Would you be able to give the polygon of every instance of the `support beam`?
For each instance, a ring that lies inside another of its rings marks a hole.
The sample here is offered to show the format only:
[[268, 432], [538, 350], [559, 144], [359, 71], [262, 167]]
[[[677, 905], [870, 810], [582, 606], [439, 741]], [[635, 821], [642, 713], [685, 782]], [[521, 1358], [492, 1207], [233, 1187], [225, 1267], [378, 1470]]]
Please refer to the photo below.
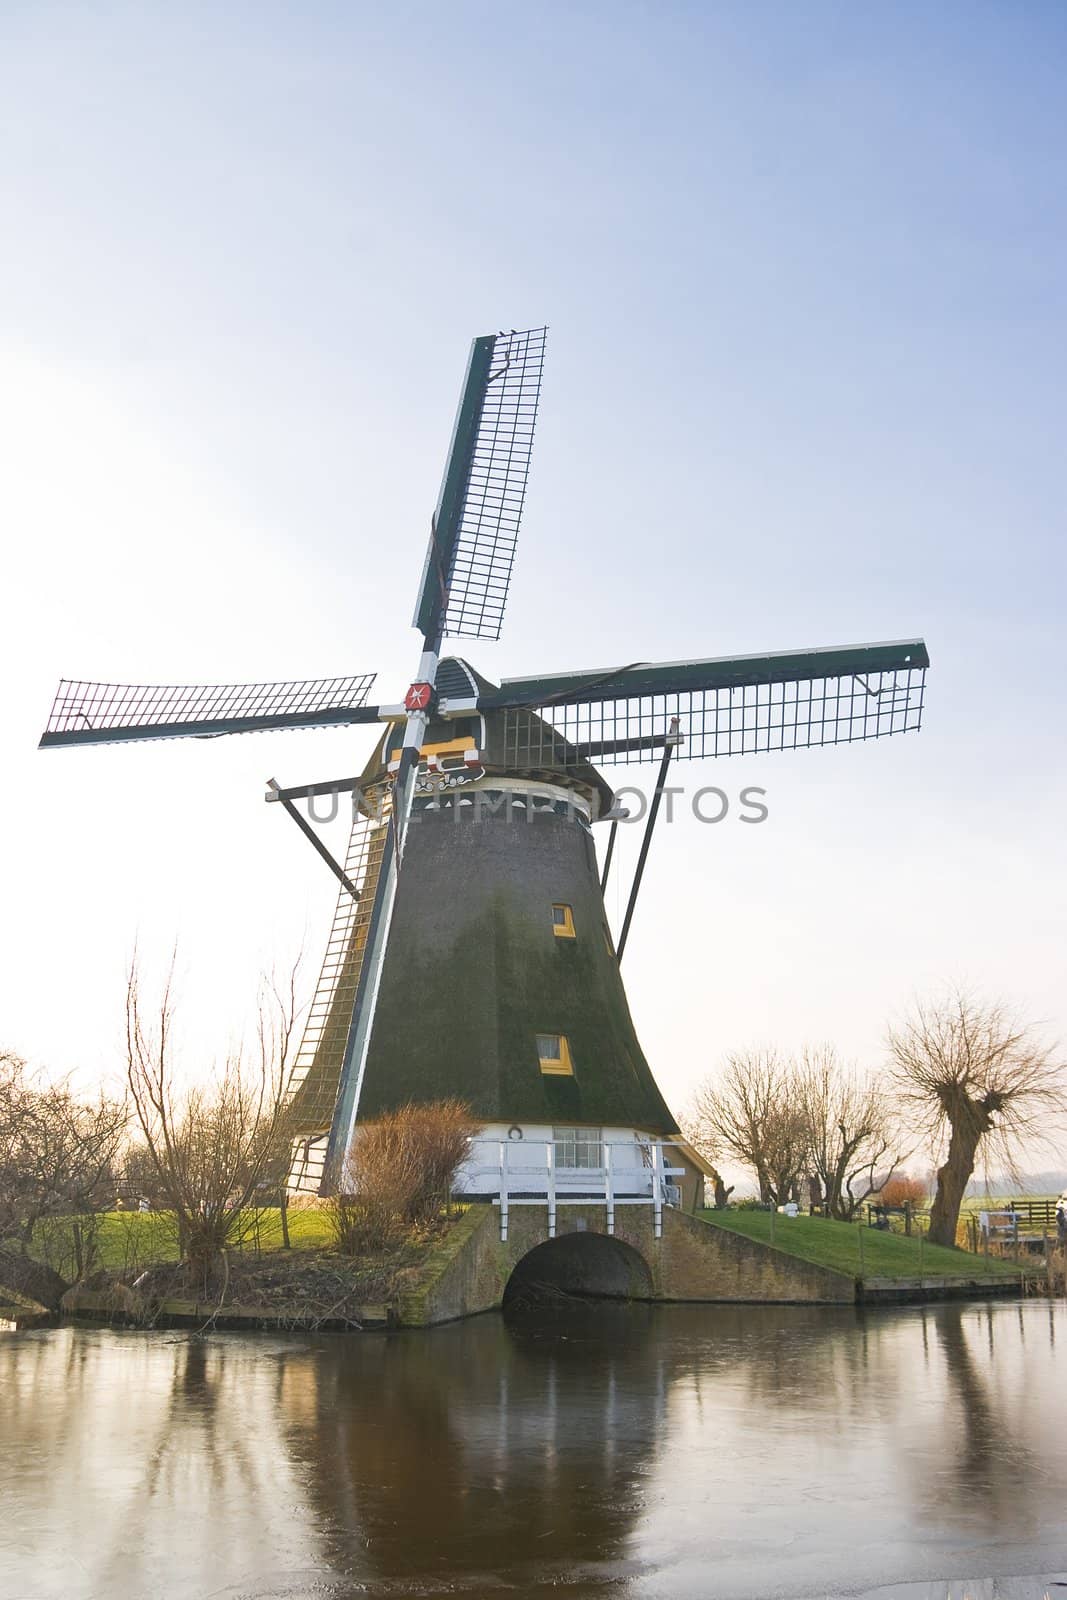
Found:
[[355, 900], [359, 900], [360, 892], [309, 824], [298, 811], [286, 793], [280, 790], [274, 780], [270, 779], [268, 783], [268, 800], [278, 800], [333, 873]]
[[357, 778], [335, 780], [325, 780], [309, 784], [281, 789], [273, 779], [268, 780], [268, 790], [265, 799], [269, 802], [314, 798], [323, 795], [334, 795], [359, 791], [361, 779]]
[[618, 818], [612, 820], [610, 829], [603, 870], [600, 883], [601, 895], [605, 892], [616, 842]]
[[630, 895], [617, 948], [617, 959], [621, 963], [647, 858], [652, 836], [665, 786], [668, 768], [675, 747], [680, 741], [678, 730], [678, 719], [674, 717], [661, 762], [655, 791], [651, 805]]

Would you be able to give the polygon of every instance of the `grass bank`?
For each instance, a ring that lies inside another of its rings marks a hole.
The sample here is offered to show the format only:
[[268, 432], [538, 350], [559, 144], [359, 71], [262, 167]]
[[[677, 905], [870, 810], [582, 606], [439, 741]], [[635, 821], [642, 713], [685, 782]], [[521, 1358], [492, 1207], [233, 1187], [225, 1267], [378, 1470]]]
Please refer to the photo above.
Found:
[[817, 1217], [773, 1215], [765, 1210], [708, 1210], [699, 1213], [707, 1222], [772, 1246], [805, 1261], [857, 1277], [907, 1280], [920, 1278], [992, 1278], [1019, 1277], [1019, 1269], [1013, 1262], [932, 1245], [921, 1239]]
[[[75, 1226], [79, 1224], [91, 1242], [93, 1266], [126, 1273], [159, 1264], [176, 1263], [178, 1259], [177, 1231], [173, 1214], [166, 1211], [143, 1212], [108, 1212], [94, 1218], [55, 1218], [39, 1225], [34, 1237], [33, 1254], [50, 1265], [71, 1282], [76, 1275]], [[276, 1206], [246, 1213], [238, 1251], [245, 1256], [279, 1251], [283, 1244], [280, 1211]], [[320, 1207], [288, 1209], [289, 1236], [293, 1250], [323, 1250], [335, 1243], [326, 1211]]]

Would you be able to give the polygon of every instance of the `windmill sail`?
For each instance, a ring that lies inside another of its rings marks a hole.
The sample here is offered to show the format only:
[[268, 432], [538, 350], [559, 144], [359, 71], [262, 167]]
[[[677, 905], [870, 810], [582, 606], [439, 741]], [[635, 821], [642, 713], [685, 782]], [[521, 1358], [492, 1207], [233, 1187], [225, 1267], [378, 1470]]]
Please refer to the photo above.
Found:
[[928, 654], [921, 639], [897, 643], [657, 665], [641, 664], [614, 670], [526, 680], [505, 680], [498, 691], [479, 698], [479, 709], [504, 711], [506, 760], [519, 767], [532, 768], [597, 760], [626, 764], [647, 760], [664, 747], [673, 719], [679, 719], [675, 759], [751, 754], [854, 742], [920, 729]]
[[435, 515], [414, 622], [428, 640], [452, 635], [498, 640], [508, 593], [525, 496], [542, 376], [546, 328], [481, 337], [474, 341], [442, 488]]
[[211, 737], [239, 733], [342, 725], [378, 721], [378, 708], [364, 705], [375, 677], [374, 673], [316, 680], [226, 685], [131, 685], [61, 680], [40, 748], [189, 737]]
[[370, 907], [349, 1007], [348, 1027], [340, 1061], [329, 1139], [322, 1160], [323, 1184], [342, 1183], [354, 1138], [381, 977], [414, 794], [416, 770], [428, 720], [442, 638], [447, 634], [490, 639], [499, 637], [524, 501], [542, 375], [546, 328], [479, 337], [473, 343], [413, 621], [424, 637], [418, 678], [412, 686], [402, 746], [393, 781], [391, 826], [383, 832], [382, 853]]

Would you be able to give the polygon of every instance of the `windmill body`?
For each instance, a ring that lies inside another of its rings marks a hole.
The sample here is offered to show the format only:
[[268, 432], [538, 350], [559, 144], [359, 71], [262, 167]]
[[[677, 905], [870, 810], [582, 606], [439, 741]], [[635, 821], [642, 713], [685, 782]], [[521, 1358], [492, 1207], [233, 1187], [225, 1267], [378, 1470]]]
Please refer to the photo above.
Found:
[[[678, 1132], [635, 1035], [618, 966], [669, 762], [851, 742], [919, 729], [928, 656], [922, 640], [659, 664], [640, 663], [491, 683], [460, 656], [441, 656], [445, 638], [497, 639], [508, 594], [540, 391], [545, 329], [480, 337], [472, 348], [413, 619], [422, 639], [416, 676], [400, 705], [368, 705], [371, 675], [282, 684], [142, 687], [63, 681], [41, 744], [51, 746], [384, 723], [385, 730], [361, 775], [285, 788], [270, 779], [267, 796], [293, 818], [340, 882], [338, 901], [319, 980], [289, 1082], [296, 1186], [319, 1190], [357, 1182], [359, 1127], [403, 1104], [457, 1097], [469, 1103], [484, 1132], [460, 1178], [467, 1193], [494, 1193], [498, 1178], [482, 1153], [497, 1144], [537, 1190], [536, 1159], [524, 1165], [522, 1148], [548, 1150], [556, 1180], [576, 1191], [605, 1162], [619, 1198], [648, 1188], [649, 1145]], [[618, 949], [608, 926], [602, 895], [619, 816], [600, 765], [659, 761], [659, 777]], [[324, 792], [352, 796], [353, 826], [344, 862], [335, 861], [299, 807]], [[600, 870], [592, 837], [607, 829], [606, 865]]]
[[[440, 663], [439, 683], [452, 688], [457, 715], [433, 718], [427, 726], [358, 1108], [358, 1125], [411, 1102], [457, 1097], [472, 1107], [486, 1145], [507, 1142], [512, 1171], [521, 1169], [524, 1144], [536, 1165], [547, 1142], [555, 1143], [581, 1183], [583, 1171], [601, 1167], [603, 1146], [612, 1145], [619, 1193], [647, 1185], [647, 1141], [678, 1132], [637, 1040], [606, 915], [593, 836], [594, 823], [613, 808], [614, 795], [602, 776], [587, 761], [553, 771], [525, 769], [505, 759], [503, 711], [462, 714], [465, 691], [491, 689], [465, 662], [447, 658]], [[347, 938], [348, 982], [335, 986], [334, 1015], [297, 1062], [291, 1112], [299, 1133], [293, 1184], [312, 1189], [321, 1177], [347, 1037], [350, 987], [363, 932], [354, 924]], [[359, 781], [363, 798], [380, 793], [400, 752], [400, 730], [386, 735]], [[461, 1176], [463, 1191], [472, 1194], [494, 1192], [496, 1165], [476, 1153]]]

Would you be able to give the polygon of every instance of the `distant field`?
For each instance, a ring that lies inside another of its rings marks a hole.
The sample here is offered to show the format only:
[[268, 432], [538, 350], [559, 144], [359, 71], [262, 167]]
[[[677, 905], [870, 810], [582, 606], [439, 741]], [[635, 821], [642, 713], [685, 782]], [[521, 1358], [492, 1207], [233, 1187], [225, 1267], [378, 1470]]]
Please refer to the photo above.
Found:
[[[142, 1269], [150, 1264], [178, 1260], [177, 1237], [173, 1214], [162, 1212], [112, 1212], [101, 1215], [96, 1243], [95, 1266], [119, 1269]], [[35, 1236], [34, 1253], [54, 1266], [64, 1277], [74, 1278], [73, 1219], [61, 1218], [40, 1226]], [[333, 1242], [325, 1210], [314, 1208], [289, 1210], [289, 1232], [293, 1249], [321, 1248]], [[282, 1248], [280, 1213], [276, 1207], [247, 1215], [242, 1249], [268, 1251]]]
[[[806, 1216], [792, 1218], [754, 1210], [709, 1210], [699, 1213], [710, 1223], [774, 1246], [801, 1259], [855, 1276], [894, 1278], [918, 1278], [921, 1274], [931, 1277], [1017, 1276], [1018, 1268], [1011, 1262], [927, 1244], [900, 1234], [885, 1233], [869, 1227]], [[771, 1240], [772, 1219], [775, 1237]], [[862, 1266], [860, 1237], [862, 1232]]]

